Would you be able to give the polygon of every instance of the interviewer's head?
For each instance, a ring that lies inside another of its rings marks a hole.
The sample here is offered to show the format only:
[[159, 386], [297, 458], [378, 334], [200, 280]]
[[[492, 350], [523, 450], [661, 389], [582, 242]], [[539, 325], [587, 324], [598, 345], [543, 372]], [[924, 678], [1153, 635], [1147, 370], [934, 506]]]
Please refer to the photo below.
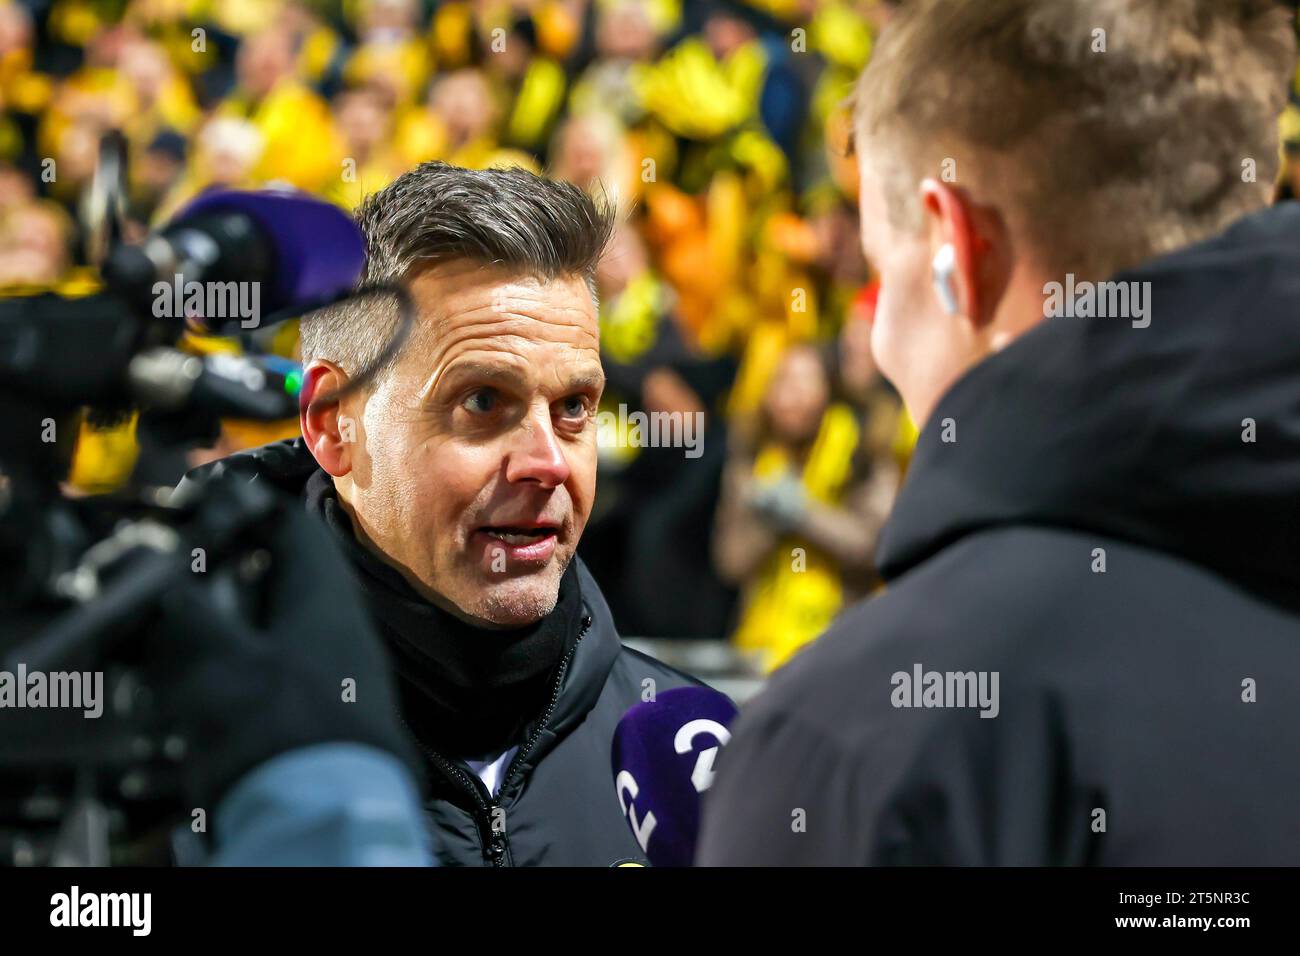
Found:
[[[1277, 123], [1294, 65], [1293, 9], [1273, 0], [908, 0], [885, 29], [856, 90], [855, 145], [861, 161], [862, 246], [883, 280], [871, 343], [879, 368], [898, 387], [917, 421], [925, 421], [944, 392], [964, 371], [1043, 319], [1044, 284], [1067, 279], [1103, 281], [1119, 270], [1207, 237], [1268, 202], [1278, 167]], [[944, 245], [952, 245], [952, 312], [935, 289], [932, 264]]]
[[[521, 627], [549, 613], [592, 506], [596, 474], [595, 409], [603, 388], [592, 277], [611, 228], [609, 215], [573, 186], [542, 179], [520, 169], [475, 171], [429, 162], [404, 175], [363, 204], [357, 215], [368, 244], [365, 283], [405, 281], [420, 317], [406, 345], [370, 384], [332, 404], [316, 406], [302, 415], [303, 434], [316, 460], [331, 477], [360, 537], [432, 602], [469, 622], [492, 627]], [[392, 302], [361, 298], [304, 320], [302, 337], [308, 397], [332, 392], [376, 360], [398, 322]]]

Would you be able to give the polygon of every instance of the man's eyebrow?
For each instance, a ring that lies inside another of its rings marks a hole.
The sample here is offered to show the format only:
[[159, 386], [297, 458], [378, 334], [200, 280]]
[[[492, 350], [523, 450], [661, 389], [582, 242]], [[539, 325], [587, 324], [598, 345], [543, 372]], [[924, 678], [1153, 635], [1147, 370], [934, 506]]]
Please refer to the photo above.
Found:
[[[449, 379], [455, 381], [466, 379], [506, 384], [520, 381], [523, 377], [518, 370], [510, 366], [473, 361], [462, 361], [442, 370], [437, 377], [437, 382], [431, 382], [423, 392], [431, 391]], [[577, 391], [597, 391], [603, 389], [605, 382], [603, 368], [583, 368], [566, 381], [565, 388]]]
[[440, 390], [448, 379], [455, 381], [466, 379], [504, 384], [519, 381], [521, 377], [517, 371], [507, 366], [467, 360], [455, 362], [449, 367], [438, 367], [417, 393], [419, 401], [427, 401], [436, 392]]
[[439, 379], [444, 380], [448, 378], [469, 378], [492, 381], [517, 381], [522, 377], [518, 370], [510, 366], [472, 361], [462, 361], [442, 370]]
[[567, 383], [567, 387], [576, 390], [588, 390], [595, 391], [603, 389], [605, 382], [605, 376], [602, 368], [585, 369], [575, 374]]

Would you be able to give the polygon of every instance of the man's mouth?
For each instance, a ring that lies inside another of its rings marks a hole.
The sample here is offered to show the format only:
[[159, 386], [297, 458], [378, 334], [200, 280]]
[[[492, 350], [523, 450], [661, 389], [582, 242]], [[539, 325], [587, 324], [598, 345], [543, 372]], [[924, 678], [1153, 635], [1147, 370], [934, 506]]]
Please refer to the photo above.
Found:
[[[528, 522], [521, 524], [509, 524], [482, 526], [475, 530], [474, 538], [481, 542], [489, 569], [498, 573], [507, 571], [510, 565], [543, 565], [550, 560], [557, 547], [560, 525], [547, 522]], [[498, 563], [506, 558], [507, 564]]]
[[501, 527], [484, 527], [479, 530], [510, 545], [524, 545], [536, 542], [545, 537], [555, 534], [556, 529], [552, 526], [542, 526], [529, 528], [517, 526], [503, 526]]

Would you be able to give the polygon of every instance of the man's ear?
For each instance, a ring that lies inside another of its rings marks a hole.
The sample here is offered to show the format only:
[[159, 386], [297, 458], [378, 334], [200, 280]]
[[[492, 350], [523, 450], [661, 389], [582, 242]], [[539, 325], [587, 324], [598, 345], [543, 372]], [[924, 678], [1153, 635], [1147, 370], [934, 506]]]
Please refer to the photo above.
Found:
[[[316, 359], [305, 370], [300, 397], [300, 427], [308, 448], [322, 469], [334, 477], [343, 477], [351, 471], [353, 450], [356, 439], [356, 423], [343, 413], [339, 400], [328, 401], [329, 396], [338, 392], [349, 380], [346, 373], [331, 362]], [[326, 397], [326, 403], [316, 402], [317, 397]]]
[[968, 319], [977, 331], [991, 322], [1008, 279], [999, 255], [1002, 232], [1000, 220], [986, 210], [976, 207], [965, 191], [934, 179], [924, 179], [920, 186], [920, 198], [926, 214], [936, 266], [942, 266], [942, 270], [936, 270], [935, 280], [941, 299], [948, 298], [954, 312]]

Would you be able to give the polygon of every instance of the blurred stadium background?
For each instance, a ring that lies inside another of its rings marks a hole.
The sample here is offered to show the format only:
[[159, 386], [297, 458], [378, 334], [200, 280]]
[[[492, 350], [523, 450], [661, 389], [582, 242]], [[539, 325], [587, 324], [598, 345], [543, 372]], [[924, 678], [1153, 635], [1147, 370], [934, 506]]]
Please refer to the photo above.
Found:
[[[896, 0], [174, 0], [6, 0], [0, 14], [0, 294], [89, 293], [98, 287], [81, 215], [101, 135], [118, 129], [130, 144], [126, 236], [139, 237], [206, 189], [289, 184], [350, 208], [415, 164], [434, 158], [466, 166], [521, 165], [600, 193], [624, 218], [600, 275], [602, 344], [609, 382], [605, 408], [704, 414], [707, 425], [700, 457], [614, 440], [603, 448], [597, 505], [581, 547], [630, 641], [745, 698], [766, 672], [819, 632], [843, 604], [875, 588], [871, 551], [906, 464], [915, 429], [870, 360], [870, 321], [877, 291], [858, 250], [855, 168], [848, 150], [846, 98]], [[106, 422], [83, 422], [69, 492], [101, 495], [135, 484], [168, 484], [201, 460], [297, 433], [297, 423], [225, 422], [215, 448], [165, 454], [137, 432], [137, 420]], [[1300, 77], [1282, 127], [1287, 157], [1278, 198], [1300, 197]], [[288, 327], [254, 345], [294, 357], [297, 328]], [[239, 351], [254, 342], [189, 335], [188, 348]]]

